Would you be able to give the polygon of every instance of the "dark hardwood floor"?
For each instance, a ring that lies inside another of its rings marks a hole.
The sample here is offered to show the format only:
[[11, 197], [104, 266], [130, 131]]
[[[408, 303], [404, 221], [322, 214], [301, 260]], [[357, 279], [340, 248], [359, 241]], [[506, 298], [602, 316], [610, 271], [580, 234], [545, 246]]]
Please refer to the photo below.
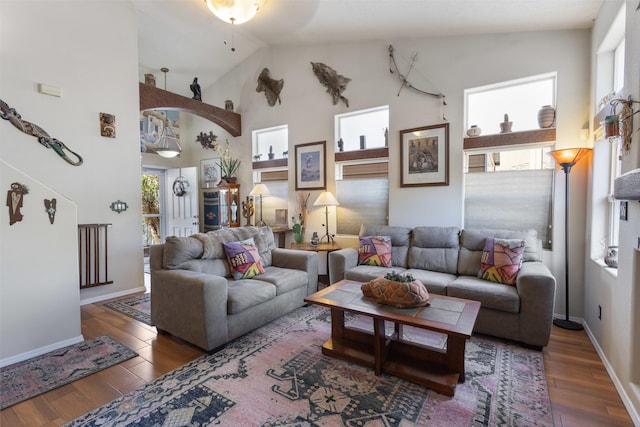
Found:
[[[155, 328], [146, 325], [98, 304], [82, 306], [82, 333], [86, 339], [107, 334], [139, 353], [137, 357], [83, 379], [10, 407], [0, 412], [0, 426], [13, 427], [58, 426], [137, 388], [141, 385], [204, 354], [197, 348], [166, 335], [157, 335]], [[579, 426], [634, 426], [603, 365], [584, 331], [567, 331], [553, 326], [550, 345], [543, 350], [555, 427]]]

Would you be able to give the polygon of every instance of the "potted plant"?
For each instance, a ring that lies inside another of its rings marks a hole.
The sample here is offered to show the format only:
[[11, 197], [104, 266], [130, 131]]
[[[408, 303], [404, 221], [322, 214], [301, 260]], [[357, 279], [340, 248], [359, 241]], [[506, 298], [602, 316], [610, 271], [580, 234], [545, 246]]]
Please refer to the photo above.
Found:
[[296, 217], [292, 216], [292, 221], [293, 225], [292, 228], [296, 244], [300, 244], [303, 242], [304, 238], [305, 229], [304, 226], [304, 221], [302, 213], [299, 213], [298, 217], [300, 222], [301, 223], [297, 223], [295, 218]]
[[221, 170], [222, 179], [226, 180], [228, 182], [235, 182], [237, 172], [241, 163], [240, 159], [231, 157], [231, 153], [228, 139], [226, 141], [224, 147], [218, 145], [218, 151], [221, 155], [220, 163], [217, 163]]

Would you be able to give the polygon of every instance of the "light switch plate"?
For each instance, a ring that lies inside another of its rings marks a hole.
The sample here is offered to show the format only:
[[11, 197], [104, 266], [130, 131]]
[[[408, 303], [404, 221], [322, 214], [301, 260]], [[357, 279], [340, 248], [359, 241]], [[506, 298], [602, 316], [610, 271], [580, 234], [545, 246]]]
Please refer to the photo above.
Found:
[[62, 95], [62, 89], [57, 87], [40, 83], [38, 85], [38, 92], [41, 93], [57, 97], [61, 97]]

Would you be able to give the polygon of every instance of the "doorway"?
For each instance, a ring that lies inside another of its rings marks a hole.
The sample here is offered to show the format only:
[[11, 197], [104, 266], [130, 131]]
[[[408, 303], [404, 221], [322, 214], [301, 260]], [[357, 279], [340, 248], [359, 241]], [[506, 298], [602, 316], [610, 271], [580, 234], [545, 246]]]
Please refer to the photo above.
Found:
[[159, 244], [163, 242], [165, 237], [164, 232], [164, 198], [166, 183], [166, 171], [162, 169], [157, 169], [142, 167], [142, 213], [143, 247], [145, 262], [148, 262], [149, 251], [149, 247], [154, 244]]

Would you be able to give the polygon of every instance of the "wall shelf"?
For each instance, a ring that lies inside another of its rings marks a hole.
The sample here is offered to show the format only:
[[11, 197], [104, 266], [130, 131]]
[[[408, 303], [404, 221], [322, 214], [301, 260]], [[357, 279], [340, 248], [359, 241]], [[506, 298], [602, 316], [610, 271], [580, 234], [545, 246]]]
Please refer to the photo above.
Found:
[[505, 133], [501, 134], [494, 134], [483, 136], [464, 138], [463, 147], [466, 150], [482, 149], [494, 147], [500, 147], [513, 146], [543, 142], [556, 141], [556, 128], [547, 128], [543, 129]]
[[288, 158], [283, 158], [281, 159], [277, 159], [260, 161], [256, 161], [252, 162], [252, 168], [255, 169], [273, 168], [280, 167], [288, 167]]
[[389, 154], [388, 146], [381, 148], [377, 148], [358, 150], [339, 152], [335, 152], [335, 162], [345, 161], [349, 161], [365, 159], [380, 158], [388, 158]]
[[211, 105], [149, 85], [139, 82], [140, 111], [155, 109], [177, 110], [191, 113], [213, 122], [229, 132], [232, 136], [236, 137], [241, 135], [241, 118], [240, 114]]

